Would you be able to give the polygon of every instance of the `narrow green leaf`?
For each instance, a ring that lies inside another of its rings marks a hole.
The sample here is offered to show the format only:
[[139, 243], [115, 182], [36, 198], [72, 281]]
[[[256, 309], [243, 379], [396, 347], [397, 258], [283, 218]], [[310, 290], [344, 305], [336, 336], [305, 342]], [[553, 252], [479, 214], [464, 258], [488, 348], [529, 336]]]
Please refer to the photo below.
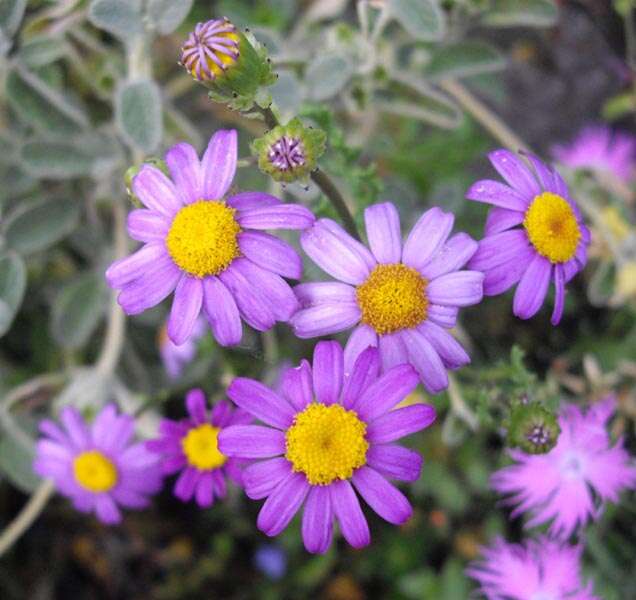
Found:
[[495, 0], [491, 3], [491, 7], [483, 17], [483, 22], [488, 25], [499, 27], [527, 26], [536, 27], [548, 27], [555, 24], [558, 18], [558, 10], [554, 0]]
[[93, 25], [125, 40], [143, 32], [143, 25], [142, 16], [139, 9], [139, 2], [131, 0], [93, 0], [89, 7], [88, 16]]
[[140, 80], [126, 83], [118, 89], [116, 100], [116, 117], [118, 128], [127, 143], [146, 152], [151, 152], [156, 149], [162, 137], [162, 111], [160, 94], [157, 85], [151, 80]]
[[22, 163], [31, 175], [40, 178], [63, 179], [89, 175], [94, 161], [93, 157], [89, 156], [71, 142], [57, 141], [35, 141], [24, 144], [21, 151]]
[[9, 38], [13, 36], [17, 30], [23, 17], [27, 2], [26, 0], [2, 0], [0, 3], [0, 28], [5, 34]]
[[53, 200], [44, 200], [33, 203], [20, 205], [9, 215], [3, 224], [3, 229], [7, 245], [13, 249], [23, 254], [28, 254], [43, 250], [55, 243], [70, 233], [76, 226], [79, 216], [79, 207], [76, 201], [68, 199], [55, 199]]
[[33, 492], [39, 484], [40, 480], [33, 470], [33, 462], [35, 454], [35, 450], [34, 443], [26, 444], [23, 442], [22, 437], [18, 437], [15, 432], [5, 429], [0, 438], [0, 469], [6, 476], [12, 484], [25, 493]]
[[426, 74], [428, 79], [442, 79], [446, 77], [467, 77], [500, 70], [505, 67], [505, 59], [496, 49], [489, 45], [481, 42], [472, 42], [468, 41], [444, 46], [436, 47], [432, 52], [430, 61], [426, 67]]
[[4, 335], [9, 329], [14, 318], [22, 302], [26, 286], [26, 270], [24, 262], [20, 256], [14, 252], [10, 252], [0, 257], [0, 337]]
[[174, 31], [183, 21], [191, 10], [193, 0], [180, 0], [178, 3], [173, 0], [149, 0], [147, 8], [147, 14], [154, 23], [158, 31], [163, 34], [168, 34]]
[[438, 40], [442, 38], [446, 28], [445, 20], [445, 16], [437, 0], [389, 0], [389, 9], [394, 18], [399, 22], [410, 35], [417, 39], [427, 41]]
[[19, 49], [18, 56], [21, 61], [30, 68], [38, 68], [54, 62], [66, 54], [66, 45], [64, 40], [58, 37], [44, 36], [39, 36], [26, 43]]

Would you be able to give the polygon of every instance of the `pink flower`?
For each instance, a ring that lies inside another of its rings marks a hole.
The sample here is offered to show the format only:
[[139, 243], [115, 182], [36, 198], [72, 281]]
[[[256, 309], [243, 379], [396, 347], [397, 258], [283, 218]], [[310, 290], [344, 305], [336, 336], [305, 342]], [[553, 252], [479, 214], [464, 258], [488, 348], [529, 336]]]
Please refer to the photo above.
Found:
[[509, 503], [516, 506], [513, 516], [530, 511], [531, 517], [527, 525], [532, 527], [552, 520], [549, 534], [563, 539], [567, 538], [590, 519], [598, 519], [605, 501], [617, 502], [620, 492], [624, 489], [636, 487], [636, 467], [624, 448], [621, 439], [613, 447], [605, 425], [615, 410], [615, 398], [611, 396], [594, 405], [584, 413], [577, 406], [569, 405], [562, 410], [559, 421], [562, 431], [556, 446], [548, 453], [540, 455], [529, 455], [515, 449], [510, 453], [516, 464], [503, 468], [492, 476], [492, 486], [500, 493], [510, 495]]

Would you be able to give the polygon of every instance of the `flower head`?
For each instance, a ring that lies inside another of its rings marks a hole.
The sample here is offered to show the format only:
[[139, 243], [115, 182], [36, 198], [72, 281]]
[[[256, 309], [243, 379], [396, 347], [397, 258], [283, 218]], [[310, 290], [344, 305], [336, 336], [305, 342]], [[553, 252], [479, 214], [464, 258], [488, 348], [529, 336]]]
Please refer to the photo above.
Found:
[[561, 176], [532, 155], [527, 156], [534, 169], [534, 174], [518, 156], [504, 149], [490, 153], [489, 160], [509, 185], [491, 180], [481, 180], [472, 185], [467, 193], [466, 198], [494, 205], [486, 221], [485, 235], [468, 266], [484, 272], [484, 295], [499, 295], [518, 283], [513, 305], [513, 314], [525, 320], [536, 314], [543, 304], [550, 282], [554, 281], [555, 303], [551, 319], [554, 326], [561, 320], [564, 304], [565, 286], [586, 264], [590, 233], [575, 202], [570, 198], [567, 186]]
[[228, 457], [219, 451], [217, 439], [220, 432], [227, 426], [251, 423], [252, 417], [241, 409], [233, 411], [229, 404], [222, 401], [216, 404], [213, 410], [208, 415], [204, 392], [199, 389], [193, 389], [186, 395], [186, 406], [189, 414], [188, 418], [178, 421], [162, 419], [159, 429], [160, 437], [146, 443], [148, 450], [161, 455], [161, 467], [165, 476], [180, 472], [174, 487], [174, 495], [185, 503], [194, 497], [199, 506], [208, 507], [212, 505], [215, 497], [224, 498], [226, 494], [226, 477], [230, 477], [236, 484], [241, 485], [240, 461]]
[[612, 446], [605, 424], [615, 411], [615, 398], [609, 397], [594, 405], [585, 413], [575, 406], [569, 405], [562, 410], [559, 420], [561, 431], [556, 447], [544, 454], [532, 455], [516, 450], [510, 452], [516, 464], [505, 467], [492, 476], [492, 485], [497, 492], [510, 495], [509, 503], [517, 506], [512, 515], [530, 511], [531, 516], [527, 526], [534, 526], [551, 521], [550, 535], [566, 538], [591, 518], [597, 519], [602, 509], [602, 503], [608, 501], [617, 502], [621, 490], [636, 487], [636, 468], [620, 441]]
[[199, 340], [205, 333], [207, 329], [204, 318], [199, 317], [196, 321], [193, 328], [191, 336], [187, 341], [178, 346], [173, 343], [168, 336], [166, 323], [162, 326], [159, 332], [158, 339], [159, 351], [164, 368], [169, 378], [174, 380], [179, 378], [185, 366], [191, 362], [195, 357]]
[[338, 520], [343, 536], [354, 547], [363, 547], [371, 541], [368, 526], [353, 487], [377, 513], [392, 524], [401, 524], [410, 517], [412, 510], [407, 498], [384, 477], [413, 482], [419, 476], [422, 460], [418, 454], [393, 442], [404, 436], [428, 427], [436, 418], [433, 406], [422, 404], [391, 410], [418, 384], [418, 376], [410, 365], [398, 365], [379, 377], [380, 359], [377, 348], [369, 348], [360, 355], [351, 371], [345, 369], [343, 351], [338, 342], [321, 342], [316, 345], [312, 367], [306, 360], [297, 368], [285, 371], [281, 394], [276, 393], [255, 380], [236, 378], [228, 389], [228, 395], [239, 406], [250, 412], [265, 425], [229, 426], [219, 435], [219, 447], [225, 455], [248, 459], [261, 459], [244, 469], [243, 478], [246, 494], [253, 499], [267, 498], [259, 514], [257, 524], [260, 530], [273, 537], [284, 530], [304, 502], [302, 537], [308, 552], [324, 553], [331, 543], [334, 518]]
[[142, 248], [130, 256], [113, 263], [105, 274], [110, 286], [121, 290], [117, 301], [128, 314], [137, 314], [159, 303], [174, 291], [175, 295], [167, 327], [168, 335], [175, 344], [182, 345], [191, 335], [202, 308], [220, 345], [238, 345], [242, 336], [241, 318], [257, 330], [268, 330], [278, 321], [287, 321], [299, 306], [295, 295], [283, 277], [300, 278], [303, 267], [299, 255], [288, 243], [262, 231], [268, 229], [304, 229], [314, 222], [313, 214], [303, 206], [282, 203], [273, 196], [258, 192], [246, 192], [226, 197], [236, 171], [237, 149], [236, 130], [216, 132], [200, 162], [193, 147], [182, 142], [168, 150], [166, 161], [172, 180], [152, 165], [144, 165], [132, 182], [133, 191], [147, 208], [134, 210], [128, 215], [128, 230], [131, 237], [144, 243]]
[[636, 163], [636, 137], [623, 132], [613, 133], [609, 127], [602, 125], [600, 126], [589, 126], [583, 129], [569, 145], [557, 145], [552, 148], [552, 156], [562, 164], [575, 169], [587, 169], [603, 173], [607, 173], [626, 183], [634, 178]]
[[41, 476], [52, 478], [59, 492], [71, 499], [76, 509], [85, 512], [94, 511], [101, 521], [110, 525], [121, 522], [121, 514], [118, 506], [135, 509], [145, 508], [149, 503], [147, 497], [158, 492], [161, 487], [162, 477], [156, 456], [146, 450], [143, 443], [130, 444], [134, 429], [134, 421], [131, 416], [118, 414], [115, 405], [109, 404], [99, 412], [90, 426], [86, 424], [77, 410], [72, 407], [65, 407], [61, 412], [60, 417], [64, 430], [50, 420], [41, 421], [40, 430], [44, 435], [37, 444], [37, 450], [33, 469]]
[[582, 584], [580, 570], [581, 546], [563, 545], [546, 537], [528, 541], [524, 544], [510, 544], [498, 537], [491, 546], [482, 550], [483, 558], [473, 563], [466, 573], [481, 584], [480, 590], [488, 600], [579, 600], [599, 600], [593, 595], [592, 584]]
[[508, 445], [520, 448], [530, 454], [542, 454], [552, 449], [556, 444], [560, 433], [560, 429], [555, 415], [537, 402], [514, 405], [510, 413], [508, 427]]
[[422, 215], [403, 244], [398, 213], [393, 203], [372, 205], [364, 212], [370, 250], [347, 234], [340, 226], [330, 219], [321, 219], [301, 235], [301, 244], [306, 253], [326, 272], [340, 281], [305, 283], [294, 288], [302, 307], [290, 320], [298, 337], [306, 338], [335, 333], [356, 326], [350, 337], [345, 350], [345, 370], [349, 373], [359, 353], [369, 346], [379, 346], [384, 371], [397, 364], [408, 363], [415, 367], [428, 391], [434, 393], [448, 387], [447, 368], [454, 369], [471, 362], [467, 353], [446, 330], [455, 326], [459, 307], [475, 304], [481, 300], [483, 273], [460, 270], [477, 249], [476, 242], [462, 232], [449, 237], [455, 218], [435, 206]]

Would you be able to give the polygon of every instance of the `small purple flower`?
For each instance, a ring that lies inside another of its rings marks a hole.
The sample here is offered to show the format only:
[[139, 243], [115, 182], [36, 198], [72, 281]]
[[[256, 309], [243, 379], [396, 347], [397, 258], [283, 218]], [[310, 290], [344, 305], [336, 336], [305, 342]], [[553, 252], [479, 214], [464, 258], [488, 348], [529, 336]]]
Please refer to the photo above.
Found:
[[222, 401], [216, 404], [211, 413], [207, 413], [205, 395], [201, 389], [193, 389], [186, 395], [186, 404], [189, 418], [178, 421], [163, 418], [159, 427], [160, 438], [146, 442], [148, 450], [161, 455], [161, 466], [164, 476], [181, 472], [175, 484], [174, 495], [185, 503], [194, 497], [198, 505], [204, 508], [212, 505], [215, 497], [221, 499], [226, 496], [226, 477], [241, 486], [241, 461], [226, 456], [219, 451], [217, 441], [219, 433], [226, 427], [233, 425], [246, 425], [252, 422], [252, 416], [240, 409], [233, 411], [228, 402]]
[[287, 136], [283, 136], [276, 142], [272, 145], [268, 153], [268, 157], [272, 165], [277, 169], [283, 171], [292, 170], [304, 165], [306, 161], [304, 148], [302, 142], [299, 138], [292, 138]]
[[472, 185], [466, 195], [468, 199], [493, 205], [486, 222], [484, 239], [479, 242], [479, 247], [469, 263], [469, 268], [484, 271], [484, 295], [499, 295], [518, 283], [513, 304], [513, 313], [524, 320], [535, 315], [543, 304], [551, 280], [555, 289], [555, 303], [551, 321], [553, 325], [558, 324], [563, 313], [565, 286], [586, 264], [590, 233], [575, 202], [570, 198], [567, 185], [557, 171], [549, 168], [537, 158], [531, 155], [526, 156], [534, 168], [534, 174], [517, 155], [503, 148], [490, 153], [489, 158], [494, 167], [509, 185], [491, 180], [481, 180]]
[[165, 157], [172, 181], [157, 168], [146, 164], [133, 179], [132, 187], [135, 194], [147, 208], [132, 211], [127, 218], [130, 237], [145, 243], [142, 248], [130, 256], [113, 263], [105, 273], [109, 286], [122, 290], [117, 299], [127, 314], [138, 314], [158, 304], [174, 291], [175, 295], [168, 323], [168, 336], [177, 345], [183, 344], [190, 336], [201, 310], [205, 313], [217, 342], [224, 346], [238, 344], [242, 336], [241, 318], [258, 331], [268, 330], [278, 321], [288, 321], [298, 306], [298, 301], [284, 277], [299, 279], [302, 273], [301, 258], [290, 244], [261, 230], [268, 229], [303, 229], [312, 225], [314, 217], [306, 207], [283, 203], [275, 197], [259, 192], [243, 192], [224, 199], [234, 178], [237, 158], [237, 136], [234, 130], [221, 130], [213, 136], [200, 162], [193, 146], [183, 143], [173, 146]]
[[614, 132], [608, 127], [604, 125], [598, 126], [589, 126], [583, 129], [569, 145], [557, 145], [552, 148], [552, 154], [556, 160], [569, 167], [576, 169], [587, 169], [603, 173], [608, 173], [624, 183], [628, 183], [634, 178], [636, 162], [636, 136], [623, 132]]
[[338, 224], [329, 219], [321, 219], [301, 235], [301, 244], [306, 253], [326, 272], [339, 281], [300, 284], [294, 288], [302, 307], [290, 320], [298, 337], [307, 338], [336, 333], [356, 326], [345, 348], [345, 371], [350, 372], [359, 353], [369, 346], [379, 346], [384, 372], [396, 365], [407, 363], [414, 366], [428, 391], [435, 394], [448, 386], [447, 369], [455, 369], [470, 362], [470, 358], [461, 346], [446, 330], [455, 326], [459, 307], [477, 304], [482, 298], [483, 273], [461, 270], [477, 249], [477, 243], [465, 233], [458, 233], [449, 238], [455, 216], [436, 207], [424, 212], [403, 244], [398, 213], [393, 203], [381, 203], [365, 209], [366, 229], [370, 250], [347, 234]]
[[98, 518], [105, 524], [115, 524], [121, 522], [121, 514], [118, 506], [134, 509], [145, 508], [149, 503], [148, 497], [160, 491], [162, 478], [157, 458], [145, 448], [143, 443], [129, 444], [134, 432], [134, 419], [128, 415], [119, 415], [115, 406], [110, 403], [100, 411], [91, 425], [87, 426], [76, 408], [66, 407], [59, 413], [64, 430], [50, 420], [40, 422], [40, 430], [45, 436], [38, 441], [34, 469], [39, 475], [53, 480], [59, 492], [71, 499], [75, 508], [83, 512], [95, 511]]
[[489, 600], [601, 600], [593, 594], [591, 582], [586, 585], [582, 583], [580, 562], [582, 546], [563, 545], [553, 540], [543, 537], [536, 540], [531, 540], [522, 544], [510, 544], [498, 537], [490, 547], [482, 549], [483, 558], [471, 564], [466, 573], [480, 583], [480, 591]]
[[431, 405], [420, 404], [394, 409], [418, 384], [418, 375], [410, 365], [398, 365], [380, 377], [380, 358], [377, 348], [369, 348], [361, 353], [352, 370], [346, 374], [342, 348], [336, 341], [317, 343], [312, 366], [305, 360], [296, 368], [285, 371], [281, 393], [276, 393], [256, 380], [236, 378], [228, 389], [228, 396], [238, 405], [262, 421], [263, 425], [231, 426], [219, 434], [219, 448], [225, 455], [247, 459], [260, 459], [243, 470], [243, 483], [247, 495], [254, 500], [267, 498], [258, 516], [257, 527], [269, 536], [276, 536], [285, 529], [303, 503], [302, 534], [305, 547], [311, 553], [325, 553], [331, 543], [334, 518], [338, 520], [343, 537], [357, 549], [370, 543], [369, 529], [353, 487], [377, 514], [392, 524], [402, 524], [411, 516], [412, 508], [405, 496], [384, 477], [414, 482], [419, 476], [423, 459], [415, 452], [394, 443], [398, 439], [427, 427], [435, 420], [435, 410]]
[[516, 463], [497, 471], [492, 478], [492, 487], [500, 493], [510, 495], [508, 503], [516, 506], [513, 516], [529, 511], [532, 515], [526, 526], [532, 527], [552, 520], [549, 534], [565, 539], [591, 518], [598, 519], [605, 501], [617, 502], [622, 490], [636, 487], [636, 469], [620, 439], [613, 447], [605, 425], [615, 410], [615, 398], [609, 397], [596, 403], [585, 414], [577, 406], [569, 405], [562, 409], [559, 421], [561, 432], [556, 446], [548, 453], [537, 455], [529, 455], [517, 450], [511, 450], [510, 454]]
[[161, 327], [158, 338], [159, 351], [164, 368], [170, 380], [177, 380], [181, 375], [185, 366], [192, 362], [196, 354], [199, 340], [203, 337], [207, 330], [204, 318], [199, 317], [195, 323], [191, 336], [187, 341], [178, 346], [173, 343], [168, 336], [167, 331], [167, 324]]

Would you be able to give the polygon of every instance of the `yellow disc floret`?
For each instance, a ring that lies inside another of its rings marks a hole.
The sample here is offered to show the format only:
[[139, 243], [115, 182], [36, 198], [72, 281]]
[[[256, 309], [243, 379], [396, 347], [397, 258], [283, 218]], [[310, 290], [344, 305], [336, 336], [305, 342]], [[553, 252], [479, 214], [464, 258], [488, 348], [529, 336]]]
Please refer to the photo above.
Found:
[[174, 262], [183, 270], [192, 275], [199, 277], [218, 274], [226, 269], [234, 259], [240, 255], [237, 236], [241, 228], [234, 217], [235, 210], [227, 206], [224, 202], [201, 200], [181, 208], [174, 218], [166, 239], [167, 249]]
[[204, 424], [190, 430], [187, 435], [182, 439], [182, 448], [188, 462], [192, 466], [200, 470], [210, 470], [223, 466], [228, 458], [218, 450], [218, 434], [220, 429], [208, 424]]
[[317, 403], [311, 403], [302, 412], [297, 414], [292, 425], [286, 433], [286, 457], [292, 464], [294, 472], [303, 472], [311, 485], [327, 485], [337, 479], [345, 480], [352, 476], [353, 471], [366, 463], [366, 453], [369, 445], [365, 438], [366, 424], [359, 419], [355, 411], [345, 409], [340, 405], [336, 404], [328, 406]]
[[559, 195], [549, 192], [545, 192], [535, 197], [527, 211], [523, 223], [530, 241], [539, 254], [547, 258], [553, 263], [562, 263], [568, 261], [574, 256], [581, 237], [580, 229], [573, 210], [569, 203]]
[[427, 318], [428, 300], [426, 294], [427, 280], [419, 274], [417, 270], [402, 264], [378, 264], [363, 284], [359, 285], [356, 292], [357, 301], [362, 313], [362, 322], [370, 326], [380, 335], [391, 333], [402, 329], [413, 328]]
[[113, 462], [98, 450], [91, 450], [83, 452], [76, 457], [73, 462], [73, 471], [75, 479], [80, 486], [89, 491], [95, 493], [100, 493], [107, 492], [116, 485], [118, 478], [118, 472]]

